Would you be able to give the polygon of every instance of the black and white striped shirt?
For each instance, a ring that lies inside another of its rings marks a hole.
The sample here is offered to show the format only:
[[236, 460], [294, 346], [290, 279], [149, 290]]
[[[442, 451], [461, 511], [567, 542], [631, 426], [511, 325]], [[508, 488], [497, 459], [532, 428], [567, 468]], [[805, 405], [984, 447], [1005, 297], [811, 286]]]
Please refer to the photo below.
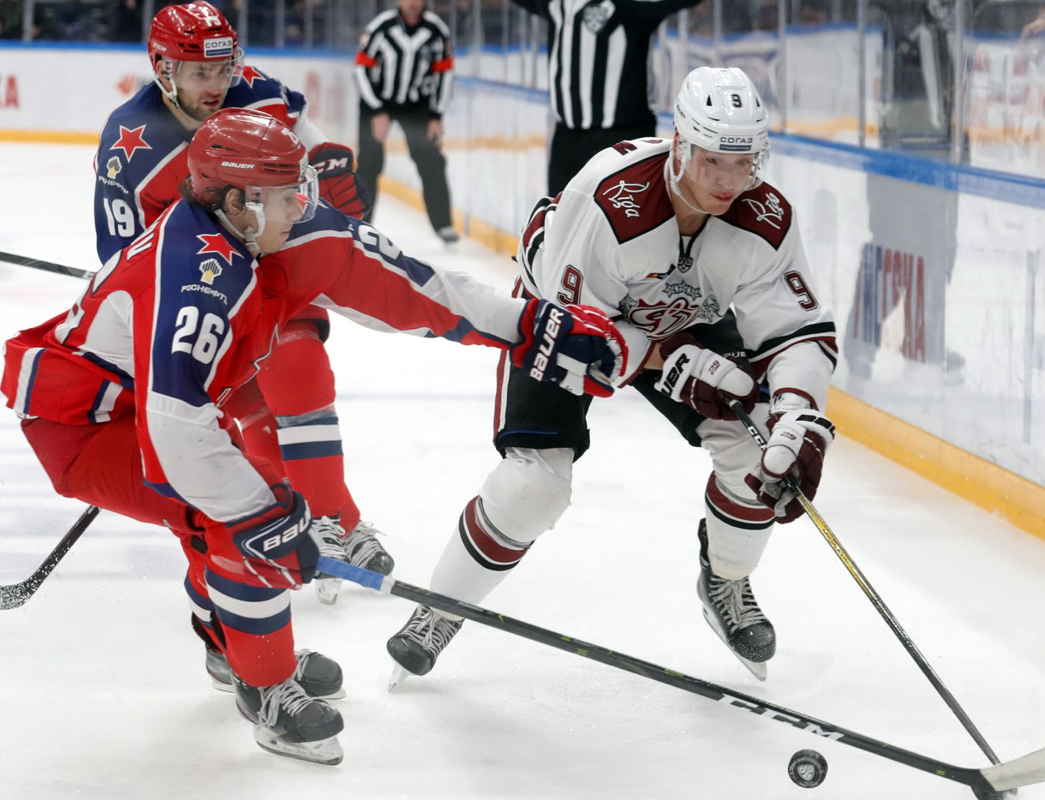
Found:
[[362, 37], [356, 59], [357, 80], [363, 102], [375, 112], [392, 111], [400, 108], [426, 105], [433, 118], [441, 118], [449, 103], [451, 92], [454, 60], [449, 28], [436, 14], [426, 10], [417, 26], [407, 26], [397, 8], [379, 14], [367, 27]]
[[640, 124], [651, 118], [648, 81], [650, 38], [662, 21], [672, 13], [696, 4], [700, 0], [513, 0], [516, 4], [548, 20], [550, 24], [549, 78], [552, 104], [558, 120], [570, 129], [599, 129]]

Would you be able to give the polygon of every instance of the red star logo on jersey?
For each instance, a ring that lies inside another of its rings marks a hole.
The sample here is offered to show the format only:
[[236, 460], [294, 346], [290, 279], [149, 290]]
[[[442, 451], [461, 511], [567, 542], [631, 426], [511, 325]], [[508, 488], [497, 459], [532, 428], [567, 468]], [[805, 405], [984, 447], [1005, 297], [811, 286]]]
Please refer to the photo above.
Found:
[[200, 255], [211, 253], [219, 255], [231, 266], [233, 260], [233, 256], [242, 256], [222, 234], [219, 233], [215, 234], [201, 234], [196, 237], [205, 244], [197, 254]]
[[242, 80], [246, 81], [253, 89], [254, 80], [265, 80], [265, 76], [262, 73], [251, 66], [248, 65], [244, 67], [242, 74]]
[[127, 162], [131, 160], [135, 152], [139, 149], [152, 150], [151, 146], [144, 140], [143, 134], [146, 124], [132, 130], [120, 125], [120, 137], [111, 149], [115, 150], [119, 149], [124, 151]]

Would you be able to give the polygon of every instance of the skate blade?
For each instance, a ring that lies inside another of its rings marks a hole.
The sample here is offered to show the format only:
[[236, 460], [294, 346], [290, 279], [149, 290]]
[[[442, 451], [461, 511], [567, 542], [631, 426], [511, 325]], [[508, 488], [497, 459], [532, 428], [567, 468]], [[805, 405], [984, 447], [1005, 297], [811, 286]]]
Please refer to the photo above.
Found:
[[325, 605], [334, 605], [337, 601], [342, 582], [339, 578], [321, 578], [316, 580], [316, 594], [319, 602]]
[[711, 618], [705, 608], [703, 613], [705, 621], [723, 643], [729, 652], [735, 656], [751, 673], [755, 678], [762, 682], [766, 681], [768, 674], [767, 666], [765, 662], [754, 662], [747, 659], [736, 652], [729, 644], [724, 634]]
[[327, 701], [332, 700], [340, 700], [346, 698], [346, 692], [343, 686], [334, 692], [326, 695], [317, 696], [316, 699]]
[[343, 750], [336, 736], [317, 741], [300, 743], [287, 742], [264, 727], [255, 724], [254, 729], [255, 741], [263, 749], [271, 753], [300, 760], [327, 765], [338, 765], [343, 759]]
[[405, 682], [407, 678], [414, 675], [398, 664], [397, 663], [394, 667], [389, 679], [388, 690], [390, 692], [394, 691], [398, 686]]
[[235, 692], [234, 686], [230, 683], [225, 683], [212, 677], [211, 680], [212, 688], [220, 692], [231, 694]]

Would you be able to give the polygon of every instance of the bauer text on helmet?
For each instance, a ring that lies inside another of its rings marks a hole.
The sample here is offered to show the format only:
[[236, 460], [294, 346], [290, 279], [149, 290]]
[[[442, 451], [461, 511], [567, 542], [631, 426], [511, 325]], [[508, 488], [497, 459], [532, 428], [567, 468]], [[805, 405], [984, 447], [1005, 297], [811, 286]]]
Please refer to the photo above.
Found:
[[253, 250], [255, 241], [260, 242], [268, 222], [278, 226], [278, 246], [282, 246], [293, 224], [310, 220], [314, 216], [318, 202], [318, 182], [315, 170], [308, 163], [307, 150], [295, 134], [275, 117], [256, 110], [229, 108], [216, 112], [204, 122], [193, 137], [188, 153], [192, 198], [222, 218], [229, 210], [226, 200], [229, 189], [238, 189], [242, 194], [244, 208], [255, 216], [244, 232], [248, 246]]

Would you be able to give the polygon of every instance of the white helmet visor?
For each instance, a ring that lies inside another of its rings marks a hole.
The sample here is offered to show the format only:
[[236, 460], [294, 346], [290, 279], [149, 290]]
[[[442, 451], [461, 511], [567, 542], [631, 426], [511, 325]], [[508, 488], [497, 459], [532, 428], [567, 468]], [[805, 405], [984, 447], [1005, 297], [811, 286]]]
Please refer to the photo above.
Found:
[[765, 150], [755, 153], [734, 153], [714, 152], [680, 139], [677, 143], [679, 159], [679, 170], [690, 183], [718, 195], [730, 194], [735, 195], [754, 188], [762, 182], [768, 154]]
[[247, 207], [253, 210], [266, 220], [279, 224], [306, 222], [312, 219], [316, 213], [319, 197], [318, 180], [316, 170], [311, 166], [306, 166], [304, 172], [304, 180], [299, 183], [286, 186], [276, 187], [247, 186], [245, 190]]

